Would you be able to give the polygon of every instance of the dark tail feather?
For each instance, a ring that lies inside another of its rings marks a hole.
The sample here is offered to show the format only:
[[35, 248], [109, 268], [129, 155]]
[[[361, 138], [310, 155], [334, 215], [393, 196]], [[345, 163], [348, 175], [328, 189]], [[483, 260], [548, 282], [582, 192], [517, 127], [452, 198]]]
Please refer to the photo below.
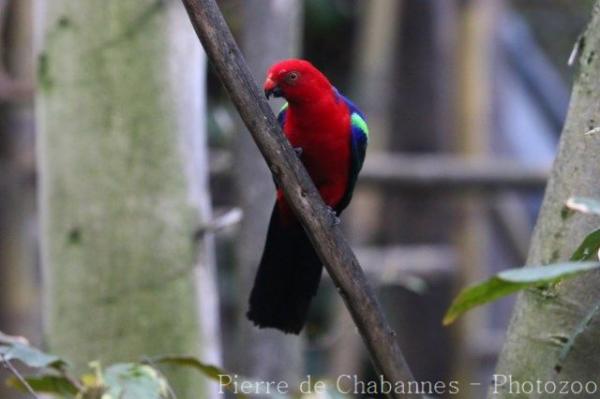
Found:
[[312, 297], [316, 294], [321, 276], [322, 270], [322, 264], [312, 246], [301, 225], [296, 221], [283, 225], [280, 215], [276, 206], [272, 214], [262, 259], [255, 280], [254, 286], [251, 292], [247, 317], [256, 325], [262, 328], [275, 328], [288, 333], [298, 334], [304, 326]]

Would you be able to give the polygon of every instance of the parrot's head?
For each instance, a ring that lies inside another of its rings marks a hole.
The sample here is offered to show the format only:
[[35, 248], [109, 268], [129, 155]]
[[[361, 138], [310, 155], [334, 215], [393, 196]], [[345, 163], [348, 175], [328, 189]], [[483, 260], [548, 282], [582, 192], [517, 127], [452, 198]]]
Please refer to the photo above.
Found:
[[325, 76], [309, 62], [301, 59], [289, 59], [277, 63], [270, 67], [263, 87], [267, 99], [272, 95], [275, 97], [284, 97], [289, 103], [311, 102], [316, 100], [323, 95], [324, 90], [331, 90], [331, 84]]

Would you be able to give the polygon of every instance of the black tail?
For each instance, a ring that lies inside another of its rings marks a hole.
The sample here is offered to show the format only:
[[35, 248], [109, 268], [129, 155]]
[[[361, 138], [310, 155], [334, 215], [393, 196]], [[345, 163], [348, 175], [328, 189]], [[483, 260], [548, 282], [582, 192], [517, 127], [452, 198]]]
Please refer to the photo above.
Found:
[[283, 225], [276, 206], [272, 214], [267, 236], [265, 247], [250, 298], [247, 316], [256, 325], [262, 328], [275, 328], [287, 333], [298, 334], [304, 326], [312, 297], [316, 294], [321, 276], [322, 270], [322, 264], [314, 250], [300, 223], [296, 223]]

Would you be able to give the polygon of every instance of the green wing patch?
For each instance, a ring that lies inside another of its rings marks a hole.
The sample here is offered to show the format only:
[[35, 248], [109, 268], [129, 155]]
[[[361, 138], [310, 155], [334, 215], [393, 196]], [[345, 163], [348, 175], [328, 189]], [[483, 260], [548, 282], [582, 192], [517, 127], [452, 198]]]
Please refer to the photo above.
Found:
[[277, 119], [279, 124], [282, 128], [284, 127], [285, 119], [286, 112], [288, 107], [288, 103], [286, 101], [281, 108], [277, 115]]
[[369, 138], [369, 131], [368, 126], [366, 122], [358, 113], [354, 112], [351, 116], [351, 123], [353, 127], [357, 128], [363, 132], [367, 139]]

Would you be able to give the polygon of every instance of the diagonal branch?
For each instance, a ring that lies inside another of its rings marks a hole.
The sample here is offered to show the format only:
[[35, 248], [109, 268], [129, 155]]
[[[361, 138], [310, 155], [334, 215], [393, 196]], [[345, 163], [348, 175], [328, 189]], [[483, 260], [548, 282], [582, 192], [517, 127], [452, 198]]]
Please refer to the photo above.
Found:
[[[268, 104], [258, 89], [232, 36], [214, 0], [183, 0], [193, 25], [215, 69], [276, 179], [281, 185], [290, 205], [303, 225], [315, 248], [342, 296], [368, 349], [375, 367], [390, 382], [407, 384], [414, 379], [397, 343], [395, 334], [389, 326], [378, 302], [355, 256], [340, 230], [332, 220], [331, 214], [289, 143], [283, 135]], [[392, 394], [392, 397], [416, 398], [422, 396], [415, 394]]]

